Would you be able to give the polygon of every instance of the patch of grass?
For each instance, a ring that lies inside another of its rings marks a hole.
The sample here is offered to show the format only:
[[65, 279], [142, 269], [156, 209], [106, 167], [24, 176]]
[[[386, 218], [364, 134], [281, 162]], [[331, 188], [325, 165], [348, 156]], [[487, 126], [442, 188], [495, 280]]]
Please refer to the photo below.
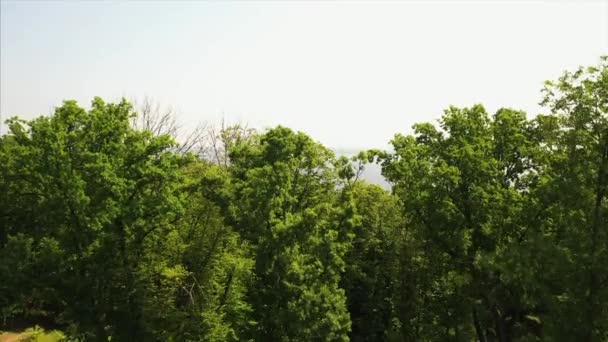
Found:
[[57, 330], [49, 331], [48, 332], [41, 328], [37, 326], [26, 329], [26, 330], [22, 332], [0, 332], [0, 342], [56, 342], [63, 341], [67, 338], [62, 332]]

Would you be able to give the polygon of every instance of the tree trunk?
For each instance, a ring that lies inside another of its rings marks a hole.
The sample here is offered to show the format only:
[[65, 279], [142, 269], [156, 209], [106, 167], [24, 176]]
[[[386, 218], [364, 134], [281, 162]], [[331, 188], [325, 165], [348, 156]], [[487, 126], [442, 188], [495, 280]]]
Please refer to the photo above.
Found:
[[475, 307], [473, 306], [472, 312], [473, 320], [474, 325], [477, 336], [479, 342], [486, 342], [486, 338], [481, 325], [479, 321], [477, 311]]
[[509, 329], [499, 310], [497, 306], [494, 306], [493, 310], [492, 310], [495, 323], [496, 332], [497, 336], [499, 342], [511, 342], [510, 333]]
[[585, 340], [589, 342], [594, 341], [594, 333], [596, 322], [596, 299], [599, 286], [599, 279], [596, 270], [596, 256], [598, 248], [598, 236], [600, 227], [602, 223], [602, 202], [605, 195], [606, 185], [606, 178], [608, 158], [608, 138], [602, 149], [600, 163], [597, 177], [596, 186], [595, 201], [593, 211], [593, 217], [590, 232], [590, 239], [591, 245], [589, 267], [588, 265], [589, 290], [587, 300], [588, 329]]

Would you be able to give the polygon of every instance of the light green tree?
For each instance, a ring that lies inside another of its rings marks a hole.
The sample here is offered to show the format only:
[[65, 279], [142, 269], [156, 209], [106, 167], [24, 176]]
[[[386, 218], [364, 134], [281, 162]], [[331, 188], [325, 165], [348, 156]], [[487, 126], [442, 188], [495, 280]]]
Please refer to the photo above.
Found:
[[218, 197], [224, 208], [228, 221], [252, 246], [255, 257], [255, 282], [248, 294], [249, 301], [253, 306], [254, 318], [258, 325], [251, 335], [256, 340], [288, 341], [347, 340], [351, 322], [347, 310], [344, 290], [339, 287], [340, 276], [344, 269], [344, 256], [348, 249], [352, 228], [357, 218], [354, 212], [350, 193], [344, 186], [340, 187], [331, 152], [302, 133], [296, 133], [284, 127], [277, 127], [250, 141], [239, 143], [230, 150], [230, 192]]

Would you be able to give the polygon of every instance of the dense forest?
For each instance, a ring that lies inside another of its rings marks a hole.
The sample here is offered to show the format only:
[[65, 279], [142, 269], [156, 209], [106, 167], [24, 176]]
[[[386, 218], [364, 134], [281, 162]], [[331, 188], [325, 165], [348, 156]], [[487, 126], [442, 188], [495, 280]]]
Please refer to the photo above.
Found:
[[[521, 111], [504, 107], [491, 115], [480, 104], [467, 108], [448, 107], [437, 123], [416, 123], [411, 134], [393, 136], [391, 151], [369, 150], [350, 158], [340, 157], [305, 134], [281, 126], [263, 131], [226, 125], [213, 129], [197, 129], [186, 137], [180, 135], [172, 118], [149, 107], [140, 110], [125, 101], [110, 104], [96, 97], [88, 110], [67, 100], [50, 115], [24, 121], [16, 116], [7, 121], [9, 131], [0, 137], [0, 330], [21, 329], [35, 325], [62, 331], [67, 340], [140, 341], [608, 341], [608, 57], [602, 57], [598, 65], [566, 72], [555, 81], [547, 81], [540, 97], [546, 113], [529, 117]], [[370, 163], [378, 163], [392, 190], [361, 181], [360, 172]]]

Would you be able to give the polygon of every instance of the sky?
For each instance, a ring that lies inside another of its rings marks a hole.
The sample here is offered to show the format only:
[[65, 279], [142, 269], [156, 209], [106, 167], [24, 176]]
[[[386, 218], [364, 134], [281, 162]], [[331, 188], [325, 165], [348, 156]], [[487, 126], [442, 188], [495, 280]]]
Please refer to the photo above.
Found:
[[414, 123], [436, 121], [449, 105], [464, 106], [483, 103], [491, 114], [502, 106], [522, 109], [533, 115], [544, 111], [539, 105], [543, 81], [555, 79], [565, 70], [598, 63], [600, 55], [608, 55], [608, 1], [463, 1], [317, 2], [240, 2], [86, 1], [0, 1], [0, 113], [4, 119], [15, 114], [27, 119], [49, 114], [66, 99], [74, 99], [87, 108], [95, 95], [114, 102], [123, 97], [139, 101], [147, 97], [176, 111], [186, 128], [201, 122], [217, 122], [222, 119], [264, 129], [280, 124], [305, 132], [329, 147], [340, 149], [386, 148], [395, 133], [409, 133]]

